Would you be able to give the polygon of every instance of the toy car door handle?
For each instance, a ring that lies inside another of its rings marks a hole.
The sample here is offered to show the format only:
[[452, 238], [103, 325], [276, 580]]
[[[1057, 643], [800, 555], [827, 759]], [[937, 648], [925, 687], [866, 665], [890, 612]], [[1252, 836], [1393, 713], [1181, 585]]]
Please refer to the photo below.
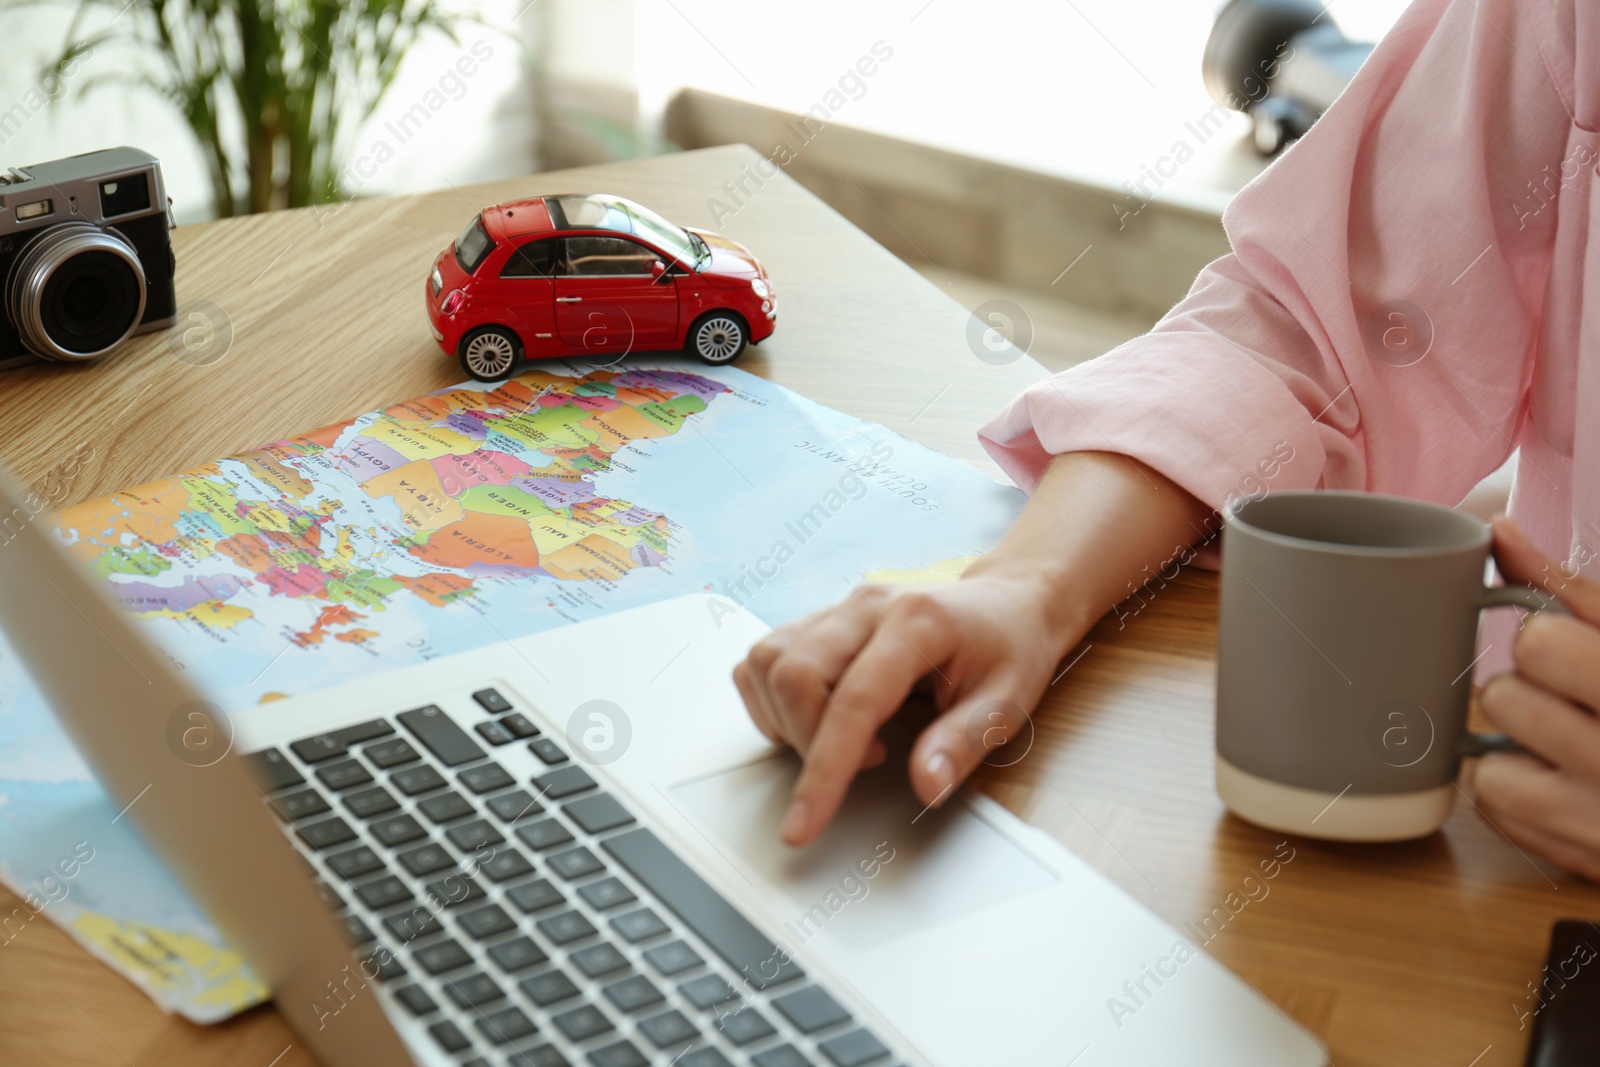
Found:
[[582, 302], [583, 297], [573, 296], [567, 296], [563, 297], [557, 297], [555, 302], [562, 303], [573, 303]]

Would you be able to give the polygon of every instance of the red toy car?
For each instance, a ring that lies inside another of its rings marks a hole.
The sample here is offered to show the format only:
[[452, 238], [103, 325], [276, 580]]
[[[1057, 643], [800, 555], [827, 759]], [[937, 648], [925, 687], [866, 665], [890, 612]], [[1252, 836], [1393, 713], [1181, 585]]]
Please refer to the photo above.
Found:
[[435, 339], [475, 380], [498, 381], [515, 374], [526, 360], [561, 356], [618, 357], [634, 350], [686, 349], [709, 364], [727, 364], [774, 332], [777, 305], [764, 267], [745, 247], [714, 233], [678, 227], [646, 208], [614, 195], [550, 195], [504, 203], [484, 210], [435, 262], [425, 286], [428, 314]]

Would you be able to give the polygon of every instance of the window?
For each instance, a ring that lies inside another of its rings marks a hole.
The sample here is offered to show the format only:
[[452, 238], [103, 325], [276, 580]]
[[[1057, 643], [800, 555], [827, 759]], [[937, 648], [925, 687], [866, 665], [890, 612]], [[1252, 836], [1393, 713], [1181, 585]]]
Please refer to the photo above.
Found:
[[551, 214], [554, 225], [559, 229], [603, 229], [625, 233], [632, 232], [631, 221], [619, 198], [596, 195], [581, 196], [562, 196], [545, 198], [546, 205]]
[[576, 276], [650, 276], [658, 259], [656, 253], [630, 240], [606, 236], [581, 236], [566, 238], [567, 275]]
[[559, 238], [546, 238], [528, 242], [513, 252], [499, 275], [503, 278], [549, 278], [555, 274], [559, 259]]
[[629, 204], [627, 210], [633, 222], [633, 232], [655, 243], [684, 263], [695, 264], [699, 257], [699, 250], [695, 242], [685, 230], [663, 218], [654, 212], [637, 204]]
[[461, 269], [469, 275], [473, 274], [495, 245], [484, 229], [481, 216], [475, 217], [456, 241], [454, 247], [456, 258]]

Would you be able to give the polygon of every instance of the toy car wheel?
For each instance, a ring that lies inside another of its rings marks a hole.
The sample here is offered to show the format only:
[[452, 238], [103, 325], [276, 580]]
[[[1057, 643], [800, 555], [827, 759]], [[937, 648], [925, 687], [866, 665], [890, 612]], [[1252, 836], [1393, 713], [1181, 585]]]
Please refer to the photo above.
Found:
[[522, 361], [522, 347], [520, 341], [513, 332], [502, 327], [489, 326], [472, 331], [463, 338], [459, 347], [459, 357], [463, 370], [477, 381], [500, 381], [512, 376]]
[[742, 318], [730, 312], [717, 311], [709, 313], [698, 320], [691, 328], [688, 335], [688, 348], [696, 357], [709, 364], [727, 364], [738, 358], [748, 344], [748, 330]]

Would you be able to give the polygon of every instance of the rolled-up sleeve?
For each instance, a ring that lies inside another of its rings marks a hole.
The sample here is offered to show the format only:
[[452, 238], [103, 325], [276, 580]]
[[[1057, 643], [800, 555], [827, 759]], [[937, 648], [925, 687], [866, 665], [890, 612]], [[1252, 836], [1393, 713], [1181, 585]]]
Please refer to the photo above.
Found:
[[1555, 226], [1555, 205], [1539, 210], [1533, 183], [1561, 164], [1573, 123], [1571, 58], [1550, 53], [1571, 50], [1572, 33], [1547, 0], [1424, 0], [1412, 6], [1313, 130], [1233, 199], [1223, 218], [1233, 251], [1203, 269], [1187, 296], [1146, 335], [1029, 388], [980, 431], [984, 445], [1013, 480], [1031, 491], [1052, 455], [1088, 450], [1124, 453], [1145, 462], [1215, 508], [1267, 478], [1271, 489], [1326, 487], [1396, 493], [1453, 505], [1510, 454], [1523, 416]]

